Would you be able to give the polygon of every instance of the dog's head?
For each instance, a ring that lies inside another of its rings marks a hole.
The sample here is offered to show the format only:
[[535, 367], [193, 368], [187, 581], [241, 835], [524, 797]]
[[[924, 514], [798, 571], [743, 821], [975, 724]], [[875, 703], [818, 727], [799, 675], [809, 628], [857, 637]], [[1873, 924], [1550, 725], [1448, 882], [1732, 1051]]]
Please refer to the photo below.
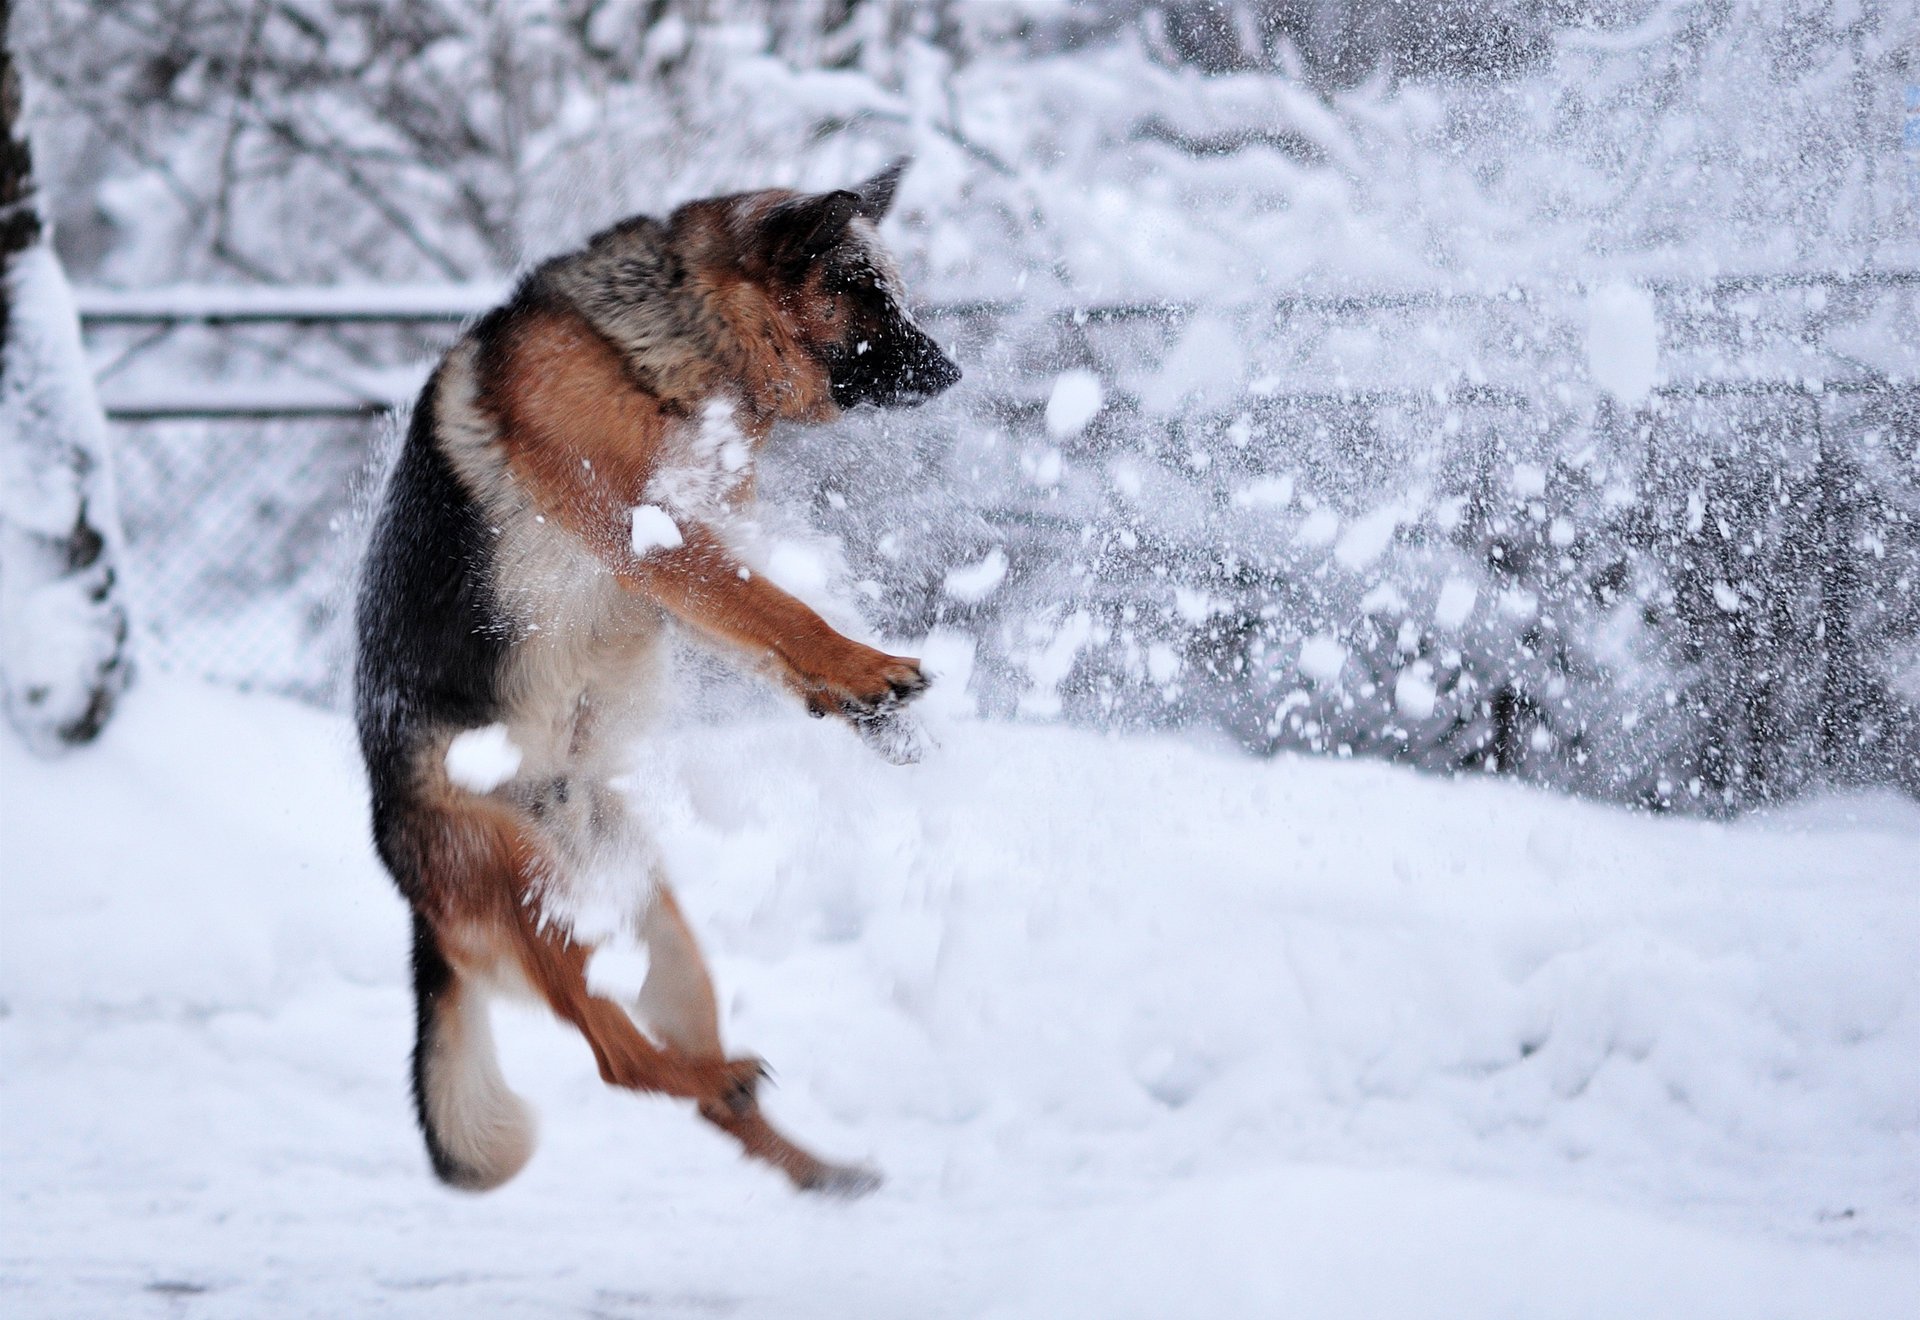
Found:
[[789, 335], [825, 371], [833, 403], [842, 409], [865, 403], [890, 407], [916, 405], [948, 389], [961, 378], [960, 368], [915, 321], [905, 306], [905, 291], [896, 265], [879, 238], [876, 224], [888, 212], [907, 162], [902, 159], [856, 188], [817, 194], [756, 194], [732, 200], [742, 268], [770, 297]]

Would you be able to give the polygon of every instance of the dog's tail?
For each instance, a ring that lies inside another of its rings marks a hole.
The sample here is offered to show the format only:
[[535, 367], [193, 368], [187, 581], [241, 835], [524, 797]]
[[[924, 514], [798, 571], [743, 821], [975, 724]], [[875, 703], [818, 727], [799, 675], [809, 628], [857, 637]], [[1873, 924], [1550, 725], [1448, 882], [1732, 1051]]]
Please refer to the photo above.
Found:
[[414, 919], [413, 969], [416, 995], [417, 1033], [412, 1062], [413, 1093], [417, 1116], [435, 1173], [449, 1185], [469, 1191], [488, 1191], [512, 1178], [527, 1162], [535, 1148], [536, 1129], [532, 1110], [508, 1088], [497, 1061], [485, 991], [448, 962], [429, 923], [416, 912]]

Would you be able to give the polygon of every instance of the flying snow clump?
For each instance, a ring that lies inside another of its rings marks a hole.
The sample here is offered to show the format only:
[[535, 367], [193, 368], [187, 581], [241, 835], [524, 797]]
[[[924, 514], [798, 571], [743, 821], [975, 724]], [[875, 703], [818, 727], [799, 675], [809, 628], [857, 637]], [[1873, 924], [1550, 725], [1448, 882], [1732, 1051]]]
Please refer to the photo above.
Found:
[[684, 543], [684, 538], [676, 522], [665, 509], [657, 505], [645, 504], [634, 507], [632, 511], [631, 545], [635, 555], [644, 556], [656, 550], [678, 548]]
[[1414, 720], [1425, 720], [1433, 714], [1437, 699], [1437, 693], [1432, 674], [1432, 664], [1423, 660], [1415, 662], [1399, 673], [1395, 683], [1394, 694], [1395, 706], [1402, 715]]
[[1332, 683], [1338, 679], [1348, 658], [1348, 649], [1331, 633], [1321, 633], [1308, 638], [1301, 646], [1298, 664], [1302, 673], [1323, 683]]
[[621, 938], [616, 936], [599, 945], [594, 951], [587, 964], [586, 975], [589, 990], [599, 996], [620, 1001], [636, 1001], [644, 988], [650, 964], [648, 950], [630, 937]]
[[1049, 435], [1056, 439], [1071, 437], [1083, 431], [1103, 407], [1103, 393], [1099, 378], [1088, 370], [1072, 370], [1063, 373], [1056, 379], [1046, 408], [1045, 423]]
[[964, 604], [972, 604], [983, 600], [999, 587], [1006, 575], [1009, 565], [1008, 557], [1002, 549], [995, 547], [977, 563], [951, 569], [945, 575], [943, 584], [946, 595]]
[[1387, 506], [1354, 520], [1339, 538], [1334, 550], [1334, 557], [1346, 569], [1357, 572], [1369, 566], [1380, 557], [1391, 543], [1399, 525], [1400, 515], [1397, 506]]
[[1456, 629], [1465, 623], [1472, 613], [1478, 594], [1474, 583], [1462, 578], [1450, 576], [1444, 583], [1439, 593], [1434, 612], [1434, 622], [1442, 628]]
[[448, 777], [456, 785], [476, 793], [487, 793], [513, 777], [521, 765], [523, 753], [512, 741], [505, 726], [497, 723], [459, 733], [450, 743], [445, 758]]
[[1588, 298], [1588, 367], [1593, 382], [1623, 404], [1635, 404], [1647, 398], [1656, 381], [1659, 352], [1659, 322], [1653, 297], [1647, 290], [1617, 282], [1593, 289]]

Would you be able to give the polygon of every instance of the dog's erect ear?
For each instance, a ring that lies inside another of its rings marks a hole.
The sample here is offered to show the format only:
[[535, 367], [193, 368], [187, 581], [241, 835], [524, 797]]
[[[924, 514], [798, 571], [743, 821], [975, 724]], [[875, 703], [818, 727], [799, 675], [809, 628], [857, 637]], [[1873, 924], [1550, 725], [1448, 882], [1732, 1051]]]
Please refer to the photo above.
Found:
[[900, 179], [911, 162], [911, 158], [903, 156], [897, 159], [854, 190], [859, 198], [858, 214], [877, 223], [891, 209]]
[[767, 212], [759, 225], [762, 250], [770, 264], [777, 269], [799, 271], [840, 241], [854, 216], [859, 213], [860, 197], [852, 191], [839, 190], [823, 194], [804, 196], [780, 203]]

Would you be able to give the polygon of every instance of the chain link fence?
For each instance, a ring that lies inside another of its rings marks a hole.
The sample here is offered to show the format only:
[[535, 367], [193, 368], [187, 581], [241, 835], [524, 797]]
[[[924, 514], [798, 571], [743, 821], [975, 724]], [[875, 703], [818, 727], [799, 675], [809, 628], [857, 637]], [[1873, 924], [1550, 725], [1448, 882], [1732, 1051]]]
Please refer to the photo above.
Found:
[[[933, 407], [789, 435], [768, 457], [766, 488], [838, 538], [870, 618], [897, 637], [943, 629], [970, 639], [975, 696], [993, 713], [1151, 727], [1212, 726], [1260, 755], [1287, 748], [1381, 756], [1439, 769], [1499, 770], [1600, 796], [1659, 805], [1736, 806], [1780, 796], [1823, 774], [1920, 786], [1920, 386], [1860, 348], [1913, 341], [1920, 278], [1896, 273], [1751, 277], [1642, 286], [1665, 371], [1643, 398], [1622, 406], [1589, 386], [1592, 290], [1364, 294], [1294, 300], [1235, 322], [1214, 309], [1114, 306], [1055, 312], [982, 304], [928, 309], [927, 320], [968, 365], [969, 384]], [[121, 423], [119, 487], [146, 664], [329, 705], [342, 701], [352, 573], [392, 415]], [[325, 379], [404, 378], [456, 332], [444, 308], [437, 324], [408, 330], [280, 327], [278, 367], [334, 351]], [[1074, 371], [1102, 382], [1097, 416], [1078, 431], [1049, 425], [1050, 390]], [[998, 555], [1004, 580], [976, 596], [964, 573]]]
[[121, 425], [116, 456], [129, 594], [137, 612], [140, 662], [164, 670], [328, 705], [340, 700], [356, 536], [379, 442], [392, 423], [378, 418], [357, 421], [149, 422]]

